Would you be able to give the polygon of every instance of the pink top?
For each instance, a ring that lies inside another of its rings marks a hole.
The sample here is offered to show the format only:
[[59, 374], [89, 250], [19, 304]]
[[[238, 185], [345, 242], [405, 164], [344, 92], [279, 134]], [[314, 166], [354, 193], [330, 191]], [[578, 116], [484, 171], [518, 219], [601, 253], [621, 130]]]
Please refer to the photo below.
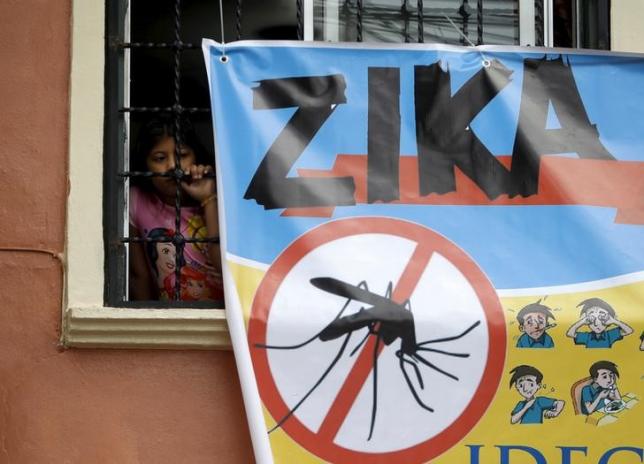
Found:
[[[223, 298], [221, 278], [210, 262], [208, 256], [209, 243], [186, 243], [183, 255], [185, 261], [181, 267], [180, 288], [180, 300], [189, 301], [218, 300]], [[175, 235], [175, 208], [162, 202], [155, 194], [133, 186], [130, 191], [130, 224], [137, 229], [140, 237], [150, 238], [171, 237]], [[143, 243], [149, 267], [156, 280], [161, 300], [174, 300], [176, 275], [176, 252], [174, 243], [157, 242]], [[207, 231], [201, 207], [182, 207], [181, 212], [180, 232], [186, 238], [207, 238]]]

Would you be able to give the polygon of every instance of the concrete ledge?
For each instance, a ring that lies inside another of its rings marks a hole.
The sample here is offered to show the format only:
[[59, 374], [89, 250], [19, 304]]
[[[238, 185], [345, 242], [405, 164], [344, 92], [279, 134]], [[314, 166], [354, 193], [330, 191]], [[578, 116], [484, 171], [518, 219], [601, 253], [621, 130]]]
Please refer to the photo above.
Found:
[[82, 307], [68, 308], [64, 315], [61, 343], [65, 348], [103, 348], [188, 349], [232, 349], [224, 309], [139, 309], [100, 307], [96, 308]]

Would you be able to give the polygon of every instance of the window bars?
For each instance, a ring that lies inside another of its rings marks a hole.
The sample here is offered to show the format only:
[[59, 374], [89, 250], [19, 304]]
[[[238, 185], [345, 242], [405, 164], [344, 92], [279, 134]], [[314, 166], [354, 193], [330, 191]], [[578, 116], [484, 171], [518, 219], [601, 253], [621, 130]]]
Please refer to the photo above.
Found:
[[[181, 271], [184, 264], [184, 246], [189, 243], [219, 243], [219, 237], [191, 238], [181, 234], [181, 181], [189, 175], [181, 169], [182, 133], [182, 117], [197, 113], [210, 113], [210, 107], [186, 107], [181, 104], [181, 62], [183, 51], [192, 50], [201, 53], [201, 44], [183, 42], [181, 31], [182, 0], [174, 0], [173, 24], [174, 42], [124, 42], [126, 5], [119, 1], [116, 8], [108, 8], [107, 66], [120, 72], [106, 72], [106, 89], [118, 89], [118, 98], [106, 100], [105, 170], [106, 174], [104, 228], [106, 232], [106, 270], [109, 277], [106, 281], [105, 290], [107, 304], [119, 306], [125, 304], [127, 265], [125, 244], [136, 243], [171, 243], [175, 246], [174, 290], [172, 307], [181, 306]], [[125, 220], [122, 213], [126, 208], [128, 179], [165, 177], [174, 179], [176, 185], [175, 204], [175, 222], [174, 235], [165, 234], [156, 238], [123, 236]], [[123, 102], [127, 90], [122, 82], [113, 82], [121, 76], [125, 76], [122, 56], [125, 49], [170, 49], [173, 53], [173, 106], [153, 106], [119, 106], [117, 102]], [[163, 173], [155, 173], [148, 171], [133, 171], [126, 165], [123, 146], [127, 136], [123, 115], [136, 113], [155, 114], [171, 114], [174, 125], [174, 170]], [[238, 0], [239, 20], [236, 33], [241, 36], [241, 0]], [[118, 172], [119, 181], [115, 183], [109, 178], [114, 171]], [[137, 306], [132, 302], [127, 302], [128, 306]], [[201, 306], [192, 302], [190, 307]]]

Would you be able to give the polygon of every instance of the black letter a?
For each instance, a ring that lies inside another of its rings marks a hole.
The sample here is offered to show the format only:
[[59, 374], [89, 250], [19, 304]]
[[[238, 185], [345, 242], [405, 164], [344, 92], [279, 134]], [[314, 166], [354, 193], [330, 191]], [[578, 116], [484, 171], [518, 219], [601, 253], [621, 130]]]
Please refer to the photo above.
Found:
[[[541, 155], [576, 152], [581, 158], [613, 160], [614, 158], [601, 143], [596, 126], [590, 123], [577, 88], [571, 68], [564, 64], [562, 57], [556, 60], [536, 59], [525, 59], [524, 64], [523, 86], [518, 126], [513, 150], [511, 171], [515, 186], [515, 193], [527, 196], [537, 193], [540, 159]], [[561, 125], [561, 129], [546, 129], [549, 102], [551, 102]]]

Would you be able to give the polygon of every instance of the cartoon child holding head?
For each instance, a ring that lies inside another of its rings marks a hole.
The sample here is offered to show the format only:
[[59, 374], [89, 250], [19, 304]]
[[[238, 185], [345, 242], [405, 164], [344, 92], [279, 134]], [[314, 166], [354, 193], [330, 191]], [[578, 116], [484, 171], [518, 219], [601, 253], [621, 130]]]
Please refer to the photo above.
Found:
[[[632, 333], [633, 329], [622, 321], [618, 320], [614, 309], [606, 302], [599, 298], [592, 298], [582, 301], [577, 307], [581, 306], [581, 319], [572, 325], [565, 334], [569, 337], [574, 339], [575, 344], [584, 345], [588, 348], [610, 348], [615, 342]], [[591, 331], [580, 331], [579, 329], [587, 324]], [[613, 324], [617, 327], [607, 328]]]
[[587, 415], [591, 414], [595, 411], [604, 408], [609, 402], [621, 400], [621, 396], [616, 384], [616, 379], [619, 378], [619, 373], [615, 364], [609, 361], [599, 361], [590, 366], [589, 372], [593, 382], [582, 388], [581, 395], [581, 412]]
[[511, 424], [542, 424], [544, 417], [550, 419], [558, 416], [564, 408], [565, 401], [536, 395], [542, 385], [543, 374], [537, 368], [527, 365], [520, 365], [509, 371], [512, 375], [510, 382], [510, 388], [514, 385], [519, 393], [525, 400], [519, 401], [511, 413]]
[[542, 304], [540, 299], [538, 302], [529, 304], [521, 309], [517, 315], [517, 319], [519, 323], [519, 329], [522, 333], [517, 342], [516, 346], [519, 348], [551, 348], [555, 346], [552, 337], [545, 331], [555, 325], [553, 324], [548, 324], [549, 319], [555, 319], [549, 307]]

